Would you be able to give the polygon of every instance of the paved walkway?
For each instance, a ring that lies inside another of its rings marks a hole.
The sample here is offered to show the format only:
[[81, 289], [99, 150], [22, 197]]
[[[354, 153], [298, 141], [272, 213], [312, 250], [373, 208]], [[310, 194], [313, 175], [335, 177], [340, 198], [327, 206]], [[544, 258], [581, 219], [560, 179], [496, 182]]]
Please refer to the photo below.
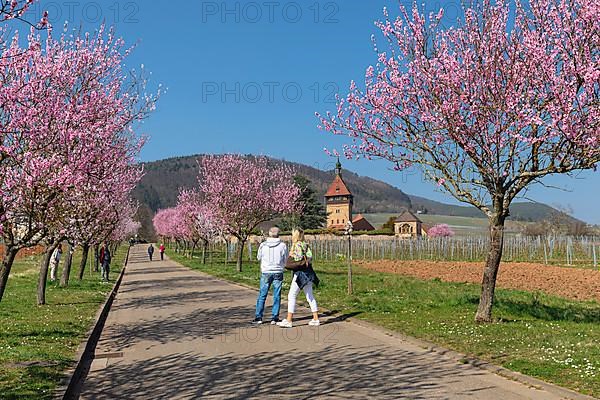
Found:
[[325, 324], [318, 328], [308, 327], [308, 313], [299, 313], [298, 327], [286, 330], [267, 325], [257, 328], [248, 325], [253, 316], [256, 292], [190, 270], [170, 261], [146, 263], [145, 248], [134, 247], [124, 279], [105, 326], [90, 373], [83, 385], [82, 399], [230, 399], [253, 398], [298, 399], [318, 398], [463, 399], [507, 400], [520, 399], [561, 399], [558, 395], [529, 387], [468, 365], [464, 365], [378, 331], [334, 318], [324, 319]]

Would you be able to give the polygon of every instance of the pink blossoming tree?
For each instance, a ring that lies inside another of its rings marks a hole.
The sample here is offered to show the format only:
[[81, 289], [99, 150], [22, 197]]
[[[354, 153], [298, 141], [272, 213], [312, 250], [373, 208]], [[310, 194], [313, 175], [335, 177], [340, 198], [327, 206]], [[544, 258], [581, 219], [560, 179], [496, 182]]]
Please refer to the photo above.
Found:
[[512, 21], [509, 2], [484, 0], [472, 8], [465, 8], [463, 19], [454, 27], [445, 29], [441, 22], [443, 11], [425, 18], [414, 5], [411, 12], [401, 8], [399, 17], [392, 20], [384, 10], [385, 21], [377, 23], [388, 43], [387, 50], [380, 50], [377, 65], [367, 68], [365, 89], [361, 89], [353, 82], [347, 97], [339, 101], [337, 114], [319, 117], [325, 130], [352, 138], [352, 143], [345, 147], [346, 157], [382, 158], [391, 161], [398, 171], [414, 164], [419, 165], [426, 176], [459, 200], [474, 205], [488, 217], [490, 228], [490, 248], [484, 271], [480, 302], [475, 318], [477, 322], [491, 322], [496, 281], [503, 250], [504, 227], [513, 200], [526, 192], [528, 187], [549, 175], [570, 173], [578, 170], [595, 169], [600, 159], [600, 62], [599, 57], [600, 3], [594, 0], [530, 0], [526, 5], [517, 0]]
[[116, 194], [129, 193], [141, 175], [128, 175], [143, 143], [133, 132], [132, 125], [146, 116], [154, 107], [155, 97], [144, 95], [144, 80], [131, 80], [124, 72], [122, 66], [128, 51], [121, 40], [102, 28], [97, 34], [72, 37], [65, 33], [56, 40], [49, 31], [45, 40], [31, 32], [26, 49], [21, 48], [17, 36], [0, 61], [0, 69], [3, 73], [0, 88], [1, 112], [0, 119], [0, 226], [6, 249], [0, 271], [0, 300], [3, 294], [14, 258], [20, 249], [33, 246], [44, 240], [47, 245], [46, 259], [42, 265], [38, 290], [38, 301], [43, 304], [48, 259], [53, 247], [68, 236], [71, 221], [95, 199]]
[[201, 194], [196, 190], [182, 190], [179, 195], [176, 209], [179, 214], [179, 219], [182, 220], [187, 231], [186, 234], [187, 239], [192, 242], [192, 249], [190, 255], [191, 257], [195, 248], [200, 241], [203, 245], [202, 258], [202, 263], [205, 264], [208, 244], [220, 234], [220, 224], [216, 216], [215, 210], [207, 203], [203, 201]]
[[41, 20], [36, 23], [30, 22], [25, 15], [30, 8], [37, 0], [0, 0], [0, 21], [18, 20], [37, 28], [44, 28], [48, 26], [48, 13], [44, 12]]
[[167, 209], [159, 210], [153, 218], [153, 223], [156, 234], [164, 239], [176, 241], [177, 242], [185, 239], [188, 234], [188, 228], [182, 219], [182, 215], [176, 207]]
[[432, 227], [428, 230], [427, 231], [427, 236], [430, 237], [451, 237], [455, 234], [449, 226], [450, 225], [444, 224], [439, 224]]
[[205, 156], [200, 162], [200, 188], [206, 204], [210, 204], [214, 210], [216, 219], [223, 224], [222, 228], [225, 233], [237, 238], [238, 242], [237, 257], [237, 269], [241, 272], [242, 268], [243, 248], [249, 237], [259, 224], [296, 211], [301, 190], [293, 181], [294, 173], [289, 167], [269, 161], [266, 157], [246, 157], [238, 155], [225, 155], [223, 156]]

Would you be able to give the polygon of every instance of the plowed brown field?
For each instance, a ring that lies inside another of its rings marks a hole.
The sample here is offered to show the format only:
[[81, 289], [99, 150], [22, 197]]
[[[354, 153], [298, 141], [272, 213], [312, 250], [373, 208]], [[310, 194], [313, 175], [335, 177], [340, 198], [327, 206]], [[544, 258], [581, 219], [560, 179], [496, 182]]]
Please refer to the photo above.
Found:
[[[600, 301], [600, 271], [581, 269], [548, 266], [530, 263], [501, 263], [498, 279], [498, 287], [530, 291], [539, 291], [566, 298], [578, 300], [595, 300]], [[451, 282], [480, 283], [482, 278], [483, 268], [483, 263], [463, 262], [406, 261], [396, 261], [385, 260], [372, 262], [360, 261], [356, 263], [372, 271], [394, 273], [429, 280], [438, 278], [444, 281]]]
[[[42, 246], [37, 246], [33, 248], [22, 249], [17, 255], [17, 258], [22, 258], [34, 255], [40, 254], [44, 251]], [[4, 251], [5, 251], [4, 245], [0, 244], [0, 258], [4, 255]]]

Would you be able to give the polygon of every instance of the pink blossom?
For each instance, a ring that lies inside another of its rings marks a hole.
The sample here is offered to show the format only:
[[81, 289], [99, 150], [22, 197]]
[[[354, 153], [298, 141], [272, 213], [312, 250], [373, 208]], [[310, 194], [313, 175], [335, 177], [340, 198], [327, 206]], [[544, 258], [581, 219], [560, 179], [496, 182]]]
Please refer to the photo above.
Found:
[[446, 224], [439, 224], [434, 226], [427, 230], [427, 235], [430, 237], [451, 237], [455, 234], [450, 227]]
[[[224, 232], [235, 237], [243, 244], [256, 227], [261, 223], [283, 215], [293, 213], [302, 205], [297, 203], [300, 195], [300, 189], [293, 181], [294, 173], [292, 169], [282, 164], [269, 160], [265, 157], [249, 157], [229, 154], [222, 156], [205, 156], [200, 161], [200, 170], [199, 187], [205, 202], [210, 205], [214, 210], [216, 218], [221, 224]], [[241, 268], [241, 254], [238, 254], [238, 268]]]

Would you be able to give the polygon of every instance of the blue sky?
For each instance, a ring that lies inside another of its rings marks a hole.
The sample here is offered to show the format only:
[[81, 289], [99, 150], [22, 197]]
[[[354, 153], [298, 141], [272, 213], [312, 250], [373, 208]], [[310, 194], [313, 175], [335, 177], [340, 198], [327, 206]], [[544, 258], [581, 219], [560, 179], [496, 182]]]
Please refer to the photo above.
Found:
[[[131, 68], [143, 64], [152, 74], [152, 84], [160, 83], [169, 90], [160, 100], [157, 111], [141, 127], [151, 138], [141, 157], [146, 161], [181, 155], [228, 152], [262, 154], [299, 162], [325, 169], [331, 169], [334, 161], [325, 155], [322, 148], [340, 148], [343, 140], [318, 130], [314, 111], [335, 110], [332, 95], [336, 92], [346, 93], [350, 80], [362, 81], [366, 67], [376, 61], [370, 37], [378, 32], [372, 23], [381, 17], [384, 5], [395, 15], [399, 1], [352, 0], [322, 1], [173, 1], [169, 2], [116, 0], [106, 1], [42, 0], [33, 13], [48, 9], [53, 25], [61, 25], [66, 22], [92, 30], [102, 21], [116, 26], [118, 34], [137, 47], [129, 61]], [[529, 193], [532, 199], [554, 205], [571, 206], [576, 216], [589, 222], [600, 223], [600, 214], [596, 205], [600, 192], [600, 173], [585, 172], [576, 179], [563, 177], [549, 179], [547, 183], [570, 191], [536, 187]], [[456, 204], [450, 196], [439, 192], [415, 170], [400, 173], [391, 171], [385, 162], [345, 161], [346, 167], [360, 174], [383, 180], [409, 193]], [[460, 1], [435, 0], [424, 3], [428, 12], [446, 8], [445, 22], [450, 24], [457, 14]]]

